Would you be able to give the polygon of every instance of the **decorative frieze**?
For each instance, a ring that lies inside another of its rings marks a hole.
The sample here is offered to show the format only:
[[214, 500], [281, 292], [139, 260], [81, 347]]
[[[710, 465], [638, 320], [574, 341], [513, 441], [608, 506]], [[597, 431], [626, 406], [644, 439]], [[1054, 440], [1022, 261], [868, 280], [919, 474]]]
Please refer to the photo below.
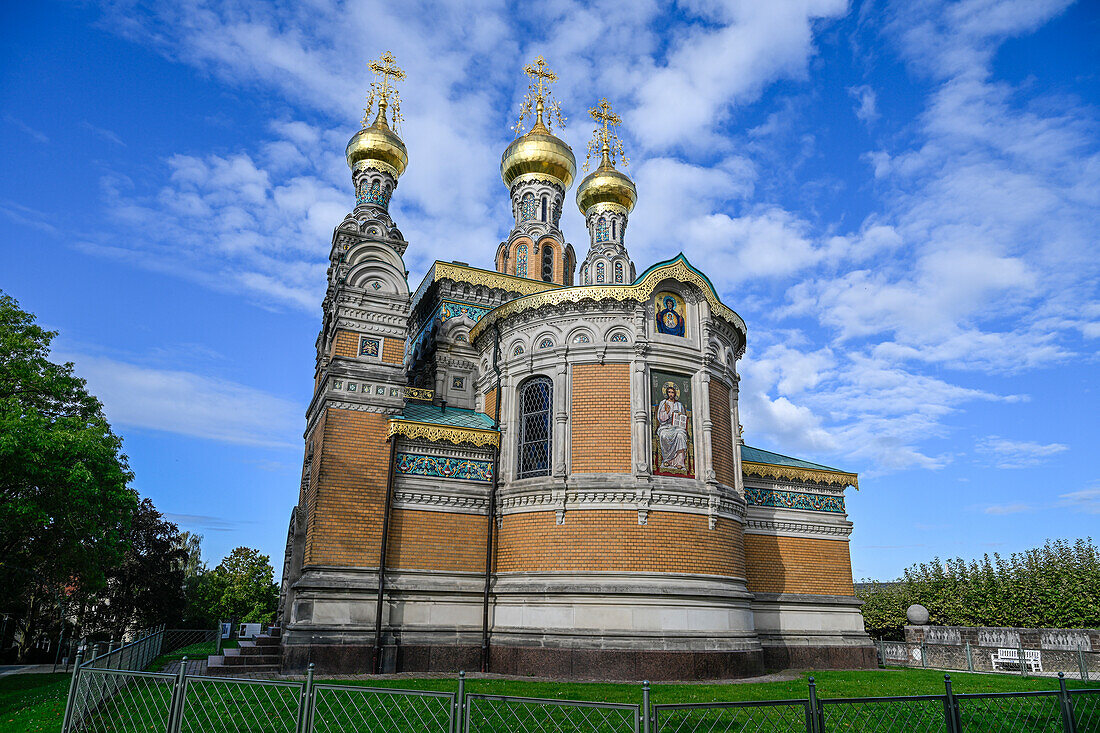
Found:
[[397, 469], [399, 473], [449, 479], [483, 482], [488, 483], [492, 481], [493, 473], [493, 466], [492, 462], [408, 453], [397, 453]]
[[783, 491], [750, 487], [745, 487], [745, 495], [748, 504], [755, 506], [776, 507], [838, 513], [845, 513], [844, 500], [842, 496], [830, 496], [790, 491]]
[[983, 628], [979, 630], [978, 639], [979, 646], [987, 647], [1010, 648], [1016, 648], [1020, 646], [1020, 636], [1018, 631], [1014, 629], [1004, 628]]
[[1081, 650], [1087, 652], [1093, 651], [1088, 631], [1051, 629], [1042, 630], [1040, 637], [1042, 649], [1073, 651]]
[[842, 537], [850, 535], [852, 531], [851, 523], [837, 524], [815, 524], [802, 522], [750, 519], [745, 522], [745, 533], [772, 534], [786, 534], [821, 535]]

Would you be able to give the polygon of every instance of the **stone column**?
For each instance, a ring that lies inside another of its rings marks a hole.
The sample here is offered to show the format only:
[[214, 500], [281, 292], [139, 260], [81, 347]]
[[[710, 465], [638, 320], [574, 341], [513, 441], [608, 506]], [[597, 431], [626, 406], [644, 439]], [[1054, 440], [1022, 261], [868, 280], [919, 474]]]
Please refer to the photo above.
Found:
[[563, 358], [555, 368], [553, 379], [553, 420], [552, 425], [553, 475], [564, 480], [567, 474], [567, 444], [569, 440], [568, 421], [568, 365], [567, 360]]
[[696, 418], [702, 417], [696, 423], [701, 426], [701, 454], [698, 458], [696, 468], [697, 476], [709, 485], [716, 486], [718, 482], [713, 466], [712, 423], [710, 414], [709, 391], [710, 373], [706, 366], [710, 359], [704, 358], [704, 368], [698, 372], [695, 380], [696, 392], [694, 402]]
[[634, 356], [631, 362], [631, 381], [630, 385], [632, 421], [632, 460], [635, 476], [648, 478], [651, 471], [649, 464], [651, 443], [647, 425], [649, 402], [647, 394], [647, 381], [645, 356], [648, 349], [648, 343], [637, 343], [635, 347]]
[[742, 427], [739, 421], [739, 409], [738, 405], [739, 389], [739, 378], [734, 367], [730, 367], [731, 378], [730, 395], [730, 407], [732, 424], [734, 467], [735, 488], [743, 499], [745, 495], [743, 481], [741, 448], [743, 444]]
[[500, 451], [500, 483], [505, 484], [511, 481], [515, 476], [514, 457], [515, 428], [514, 417], [515, 413], [513, 379], [510, 374], [508, 366], [502, 366], [501, 370], [499, 390], [497, 398], [500, 404], [500, 438], [501, 442]]

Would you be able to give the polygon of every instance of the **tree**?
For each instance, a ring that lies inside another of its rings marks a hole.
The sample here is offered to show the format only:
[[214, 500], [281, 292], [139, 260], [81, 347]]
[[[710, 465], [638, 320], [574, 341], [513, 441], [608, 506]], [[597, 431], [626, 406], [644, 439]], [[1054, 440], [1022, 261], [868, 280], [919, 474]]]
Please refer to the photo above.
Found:
[[278, 598], [278, 588], [274, 581], [274, 571], [269, 557], [251, 548], [237, 547], [214, 569], [216, 591], [220, 594], [217, 609], [222, 618], [239, 620], [244, 622], [267, 623], [271, 621], [277, 606]]
[[106, 583], [106, 570], [119, 563], [138, 499], [128, 485], [132, 477], [120, 440], [110, 428], [98, 400], [87, 392], [85, 380], [75, 377], [73, 363], [55, 364], [47, 359], [54, 332], [44, 330], [9, 296], [0, 292], [0, 589], [0, 609], [19, 615], [23, 641], [21, 658], [40, 630], [36, 626], [46, 609], [55, 608], [60, 618], [74, 592], [99, 590]]
[[931, 623], [944, 625], [1046, 628], [1090, 628], [1100, 625], [1100, 551], [1090, 538], [1075, 541], [1049, 540], [1041, 547], [1003, 557], [997, 554], [968, 562], [960, 558], [942, 562], [939, 558], [907, 568], [898, 582], [864, 584], [857, 593], [864, 602], [863, 613], [867, 630], [874, 637], [900, 638], [906, 619], [905, 612], [910, 604], [920, 603], [929, 610]]

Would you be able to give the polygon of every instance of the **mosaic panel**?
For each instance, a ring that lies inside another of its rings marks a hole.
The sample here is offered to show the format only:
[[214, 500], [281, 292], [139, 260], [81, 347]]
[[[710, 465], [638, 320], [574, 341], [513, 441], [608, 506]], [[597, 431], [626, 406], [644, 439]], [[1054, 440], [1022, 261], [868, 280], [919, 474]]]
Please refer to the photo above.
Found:
[[845, 512], [843, 496], [829, 496], [797, 492], [745, 487], [747, 503], [751, 505], [841, 513]]
[[517, 248], [517, 254], [516, 275], [520, 277], [527, 277], [527, 268], [528, 248], [526, 244], [520, 244]]
[[596, 241], [598, 243], [603, 243], [609, 241], [609, 225], [607, 219], [602, 217], [597, 222], [595, 227]]
[[493, 475], [493, 465], [491, 461], [482, 461], [405, 453], [397, 453], [398, 472], [405, 474], [491, 483]]
[[651, 405], [654, 429], [652, 436], [653, 473], [657, 475], [694, 477], [692, 399], [690, 377], [681, 375], [651, 370]]
[[622, 332], [612, 334], [609, 340], [611, 342], [620, 343], [624, 343], [628, 342], [628, 337]]
[[603, 262], [596, 262], [596, 282], [601, 283], [605, 282], [605, 266]]
[[452, 378], [452, 388], [460, 390], [465, 390], [465, 378], [457, 376]]
[[381, 339], [369, 337], [360, 337], [358, 356], [363, 356], [373, 358], [379, 358], [381, 354]]
[[614, 283], [624, 283], [624, 268], [622, 262], [616, 262], [614, 266]]
[[545, 338], [539, 343], [538, 348], [540, 349], [544, 349], [553, 347], [553, 341], [549, 338]]

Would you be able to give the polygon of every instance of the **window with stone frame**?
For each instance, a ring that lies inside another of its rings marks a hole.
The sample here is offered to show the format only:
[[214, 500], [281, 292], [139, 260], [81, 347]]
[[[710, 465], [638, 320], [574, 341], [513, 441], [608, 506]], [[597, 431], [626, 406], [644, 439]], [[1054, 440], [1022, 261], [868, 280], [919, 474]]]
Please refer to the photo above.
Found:
[[601, 217], [597, 221], [595, 227], [595, 241], [599, 243], [609, 242], [609, 230], [607, 218]]
[[616, 261], [614, 265], [614, 283], [624, 283], [624, 269], [622, 261]]
[[552, 247], [544, 243], [542, 246], [542, 280], [546, 282], [553, 282], [553, 257], [554, 255]]
[[528, 248], [526, 244], [520, 244], [517, 248], [516, 270], [515, 274], [520, 277], [527, 277], [527, 266]]
[[551, 379], [545, 377], [533, 377], [519, 386], [519, 399], [518, 460], [517, 472], [518, 478], [550, 475], [552, 452], [551, 417], [553, 390]]

